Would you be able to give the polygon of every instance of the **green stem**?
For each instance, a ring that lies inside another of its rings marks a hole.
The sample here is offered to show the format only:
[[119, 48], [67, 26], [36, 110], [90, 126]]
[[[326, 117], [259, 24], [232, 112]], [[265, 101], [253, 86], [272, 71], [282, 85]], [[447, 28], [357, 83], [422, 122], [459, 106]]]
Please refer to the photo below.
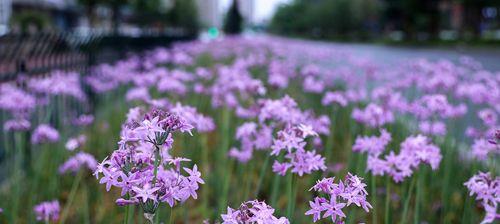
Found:
[[371, 189], [372, 205], [373, 209], [372, 210], [372, 223], [377, 223], [377, 213], [376, 208], [377, 210], [377, 204], [376, 183], [376, 176], [372, 174], [371, 177]]
[[168, 224], [172, 224], [173, 222], [173, 215], [174, 217], [173, 211], [173, 207], [170, 207], [169, 219]]
[[[209, 174], [210, 173], [209, 168], [210, 170], [209, 152], [208, 143], [206, 134], [202, 134], [201, 136], [200, 134], [200, 142], [202, 146], [201, 149], [202, 150], [201, 155], [203, 173], [205, 174]], [[203, 205], [203, 214], [201, 214], [205, 217], [209, 217], [207, 216], [209, 215], [205, 212], [209, 210], [210, 192], [210, 187], [206, 186], [201, 189], [203, 197], [202, 203]], [[209, 175], [207, 181], [207, 183], [212, 183], [211, 179], [213, 178], [213, 175]]]
[[[128, 224], [129, 222], [130, 215], [130, 211], [131, 205], [127, 205], [126, 208], [125, 218], [123, 222], [124, 224]], [[127, 200], [129, 197], [127, 192], [127, 194]]]
[[421, 170], [418, 174], [418, 182], [416, 192], [416, 200], [414, 216], [414, 223], [417, 224], [419, 223], [421, 208], [421, 203], [423, 194], [424, 178], [424, 170]]
[[263, 165], [261, 169], [261, 170], [258, 181], [256, 189], [254, 195], [255, 198], [258, 198], [259, 193], [264, 177], [267, 170], [268, 165], [270, 161], [270, 156], [267, 155]]
[[219, 200], [219, 214], [221, 214], [226, 207], [228, 198], [229, 188], [231, 178], [232, 170], [234, 165], [234, 161], [231, 161], [228, 169], [225, 173], [224, 177], [223, 184], [222, 194]]
[[70, 191], [69, 198], [61, 214], [60, 224], [64, 224], [69, 212], [69, 210], [76, 196], [77, 191], [78, 187], [83, 175], [83, 173], [84, 172], [80, 171], [73, 182], [72, 186]]
[[154, 171], [154, 175], [152, 183], [153, 188], [154, 187], [156, 183], [157, 179], [158, 168], [159, 168], [161, 161], [160, 151], [159, 146], [155, 144], [155, 152]]
[[402, 220], [401, 223], [406, 223], [406, 219], [409, 207], [409, 206], [411, 199], [412, 192], [416, 181], [416, 177], [413, 177], [411, 181], [410, 185], [405, 197], [406, 197], [404, 203], [404, 207], [402, 216]]
[[89, 224], [90, 223], [89, 200], [89, 190], [87, 185], [84, 181], [83, 185], [84, 193], [85, 197], [84, 208], [83, 214], [84, 212], [84, 222], [85, 224]]
[[391, 188], [391, 181], [389, 176], [388, 175], [386, 182], [386, 191], [385, 208], [385, 223], [388, 224], [390, 223], [390, 206]]
[[296, 198], [297, 178], [294, 174], [290, 173], [289, 172], [288, 181], [288, 186], [287, 190], [288, 196], [289, 201], [287, 205], [287, 218], [291, 221], [289, 222], [293, 222], [293, 214], [294, 214]]
[[154, 220], [154, 224], [159, 224], [160, 223], [160, 219], [159, 215], [160, 217], [160, 212], [156, 212], [155, 215]]
[[272, 187], [270, 203], [272, 207], [277, 207], [277, 202], [278, 192], [280, 188], [280, 186], [281, 176], [274, 174], [274, 177]]

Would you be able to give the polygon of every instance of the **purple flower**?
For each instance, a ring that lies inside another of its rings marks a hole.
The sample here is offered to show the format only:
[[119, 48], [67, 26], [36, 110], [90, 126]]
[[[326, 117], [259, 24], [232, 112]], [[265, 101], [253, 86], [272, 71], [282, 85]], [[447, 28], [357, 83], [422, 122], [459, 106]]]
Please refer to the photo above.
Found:
[[497, 212], [498, 204], [500, 201], [500, 177], [493, 177], [489, 172], [487, 173], [480, 172], [472, 177], [466, 182], [464, 184], [468, 189], [471, 195], [469, 196], [476, 195], [476, 200], [480, 201], [485, 209], [486, 215], [481, 224], [492, 223], [496, 220], [500, 219], [500, 214]]
[[292, 165], [288, 163], [281, 163], [277, 161], [275, 161], [272, 168], [273, 172], [274, 172], [282, 176], [285, 176], [287, 171]]
[[394, 116], [392, 112], [377, 105], [373, 103], [371, 103], [363, 110], [357, 109], [357, 108], [353, 110], [352, 115], [353, 119], [357, 121], [358, 122], [365, 124], [371, 127], [380, 127], [384, 125], [385, 124], [394, 122]]
[[31, 137], [31, 143], [34, 144], [51, 143], [59, 141], [59, 132], [48, 124], [40, 124], [34, 131]]
[[252, 201], [243, 202], [237, 210], [228, 207], [227, 214], [222, 214], [221, 217], [223, 221], [222, 223], [225, 224], [256, 223], [281, 224], [288, 224], [290, 223], [287, 218], [283, 217], [278, 218], [273, 215], [275, 210], [264, 202], [260, 202], [256, 200]]
[[392, 139], [391, 134], [384, 129], [381, 129], [381, 134], [379, 137], [373, 136], [358, 136], [355, 141], [354, 145], [352, 146], [352, 150], [355, 152], [366, 152], [371, 155], [377, 156], [381, 154]]
[[73, 120], [73, 124], [79, 126], [87, 126], [91, 124], [94, 120], [94, 116], [90, 114], [83, 114]]
[[59, 202], [56, 200], [52, 201], [49, 201], [43, 202], [37, 205], [33, 209], [36, 215], [36, 219], [39, 221], [44, 221], [48, 223], [50, 221], [55, 222], [59, 219], [60, 207]]
[[304, 137], [316, 133], [303, 126], [292, 127], [279, 131], [277, 138], [273, 140], [272, 150], [271, 155], [279, 155], [284, 149], [285, 153], [285, 159], [288, 162], [281, 163], [276, 161], [273, 166], [273, 171], [280, 175], [284, 176], [289, 167], [292, 173], [296, 173], [300, 176], [319, 170], [326, 170], [325, 159], [314, 151], [307, 151], [304, 149], [306, 142]]
[[344, 181], [334, 182], [334, 178], [324, 178], [316, 183], [310, 190], [316, 191], [319, 194], [325, 196], [318, 196], [314, 198], [314, 200], [309, 202], [311, 209], [304, 214], [309, 215], [313, 215], [313, 223], [323, 218], [331, 217], [333, 222], [342, 222], [346, 216], [342, 209], [351, 205], [354, 204], [359, 207], [362, 207], [367, 213], [372, 207], [371, 205], [367, 200], [368, 193], [365, 189], [367, 185], [362, 182], [362, 178], [349, 173]]
[[497, 114], [494, 110], [487, 108], [489, 109], [484, 109], [478, 112], [478, 117], [482, 120], [483, 124], [487, 127], [495, 127], [493, 126], [497, 125]]
[[445, 123], [440, 121], [432, 122], [426, 121], [422, 121], [421, 123], [420, 121], [419, 127], [420, 131], [424, 134], [432, 135], [437, 136], [442, 136], [446, 135], [446, 131], [447, 132]]
[[24, 119], [20, 118], [22, 119], [13, 119], [5, 121], [4, 126], [4, 130], [7, 131], [26, 131], [30, 129], [31, 128], [31, 124], [29, 120]]
[[21, 117], [25, 117], [35, 109], [36, 105], [36, 98], [23, 90], [10, 84], [0, 84], [0, 109], [8, 111], [16, 117], [23, 115], [25, 115]]
[[476, 139], [475, 141], [474, 139], [474, 143], [472, 146], [472, 155], [479, 160], [484, 161], [488, 159], [488, 155], [490, 154], [492, 155], [496, 155], [500, 154], [500, 145], [491, 144], [491, 143], [484, 139]]
[[64, 163], [59, 167], [59, 173], [65, 173], [69, 171], [73, 173], [77, 173], [82, 167], [86, 167], [87, 168], [91, 171], [93, 172], [96, 168], [97, 167], [97, 163], [94, 157], [90, 154], [82, 152], [79, 152], [74, 156], [70, 158]]
[[78, 148], [85, 144], [87, 138], [86, 137], [84, 134], [82, 134], [78, 136], [77, 137], [68, 139], [68, 140], [65, 145], [65, 148], [69, 151], [73, 151]]
[[209, 132], [214, 130], [215, 129], [215, 125], [213, 119], [211, 118], [198, 113], [196, 108], [188, 106], [184, 106], [179, 103], [176, 103], [174, 107], [170, 108], [170, 112], [180, 115], [185, 119], [187, 123], [192, 124], [197, 131], [202, 132]]
[[404, 180], [404, 178], [409, 177], [413, 174], [413, 170], [418, 168], [421, 163], [426, 163], [430, 165], [433, 170], [436, 170], [439, 166], [442, 156], [438, 147], [431, 143], [427, 137], [422, 135], [415, 136], [410, 136], [401, 143], [401, 148], [399, 154], [397, 154], [393, 151], [386, 155], [383, 160], [380, 156], [370, 155], [367, 161], [367, 170], [371, 172], [375, 175], [383, 175], [387, 174], [391, 176], [395, 182], [400, 182]]
[[28, 81], [27, 85], [30, 90], [34, 92], [39, 93], [51, 95], [66, 95], [74, 97], [79, 100], [84, 101], [86, 98], [81, 86], [80, 78], [80, 74], [74, 72], [54, 71], [50, 76], [39, 78], [32, 78]]
[[326, 106], [329, 105], [334, 104], [334, 103], [339, 105], [342, 107], [343, 107], [347, 106], [348, 102], [348, 100], [344, 95], [343, 93], [339, 92], [326, 92], [323, 98], [322, 99], [322, 105]]
[[159, 187], [154, 187], [152, 188], [148, 183], [141, 187], [143, 188], [134, 186], [133, 185], [132, 190], [135, 194], [134, 198], [139, 199], [144, 203], [149, 199], [150, 199], [154, 202], [158, 201], [157, 200], [157, 194], [154, 193], [160, 189]]
[[[182, 203], [192, 197], [196, 200], [200, 184], [204, 183], [196, 164], [190, 169], [180, 164], [191, 160], [180, 157], [172, 157], [169, 153], [174, 141], [172, 132], [190, 132], [193, 127], [188, 123], [181, 113], [163, 111], [155, 109], [144, 115], [142, 120], [138, 120], [142, 113], [140, 109], [135, 108], [128, 114], [135, 113], [127, 118], [128, 122], [122, 126], [121, 139], [119, 143], [120, 147], [101, 163], [97, 165], [94, 174], [101, 184], [106, 184], [106, 190], [109, 191], [111, 187], [121, 188], [121, 196], [128, 194], [130, 198], [120, 198], [116, 200], [117, 205], [141, 204], [146, 218], [151, 219], [154, 215], [160, 203], [166, 203], [172, 207], [178, 203]], [[188, 174], [183, 176], [183, 171]]]
[[148, 102], [151, 98], [150, 94], [149, 93], [149, 89], [146, 87], [137, 87], [128, 90], [125, 97], [126, 99], [126, 101], [133, 101], [138, 100], [136, 101]]

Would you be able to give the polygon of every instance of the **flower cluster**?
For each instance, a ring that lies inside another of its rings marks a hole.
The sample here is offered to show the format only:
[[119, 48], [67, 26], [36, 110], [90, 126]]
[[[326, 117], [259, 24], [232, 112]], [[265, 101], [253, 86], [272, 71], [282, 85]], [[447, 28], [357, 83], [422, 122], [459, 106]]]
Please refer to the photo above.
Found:
[[81, 134], [76, 137], [68, 139], [68, 140], [65, 145], [65, 148], [69, 151], [73, 151], [78, 148], [85, 144], [86, 140], [87, 142], [87, 137], [83, 134]]
[[13, 85], [9, 84], [2, 84], [0, 87], [0, 109], [8, 111], [15, 117], [23, 117], [34, 110], [36, 105], [36, 98], [27, 92]]
[[354, 109], [352, 113], [352, 118], [358, 122], [362, 123], [374, 128], [383, 126], [385, 124], [394, 122], [394, 115], [390, 110], [384, 109], [384, 108], [373, 103], [371, 103], [363, 110], [361, 110], [357, 108]]
[[340, 180], [335, 184], [334, 177], [324, 178], [316, 183], [310, 190], [317, 192], [318, 194], [322, 194], [325, 196], [318, 196], [314, 198], [314, 200], [309, 202], [311, 209], [304, 214], [309, 215], [313, 215], [313, 221], [315, 222], [321, 219], [330, 217], [333, 222], [336, 223], [342, 222], [346, 217], [343, 209], [352, 205], [353, 204], [364, 209], [367, 213], [373, 207], [367, 200], [368, 193], [365, 189], [367, 185], [361, 181], [364, 179], [349, 173], [344, 181]]
[[97, 167], [97, 163], [94, 157], [90, 154], [83, 152], [79, 152], [74, 156], [70, 158], [64, 163], [59, 167], [59, 173], [63, 174], [64, 173], [68, 172], [77, 173], [82, 167], [86, 167], [87, 168], [91, 171], [93, 172], [96, 168]]
[[492, 144], [488, 141], [484, 139], [477, 139], [473, 142], [475, 143], [472, 145], [472, 155], [479, 160], [484, 161], [488, 159], [488, 155], [500, 155], [500, 145], [496, 144]]
[[379, 155], [368, 155], [367, 169], [375, 175], [383, 175], [387, 174], [391, 176], [395, 182], [400, 182], [404, 180], [404, 178], [409, 177], [413, 174], [414, 170], [418, 168], [421, 163], [426, 163], [430, 165], [433, 170], [435, 170], [439, 167], [442, 157], [440, 150], [437, 146], [431, 143], [428, 137], [421, 135], [411, 136], [400, 144], [401, 149], [398, 155], [393, 151], [386, 155], [385, 155], [383, 160]]
[[31, 137], [31, 142], [32, 144], [51, 143], [59, 141], [60, 136], [58, 131], [54, 128], [47, 124], [40, 124], [34, 131]]
[[86, 97], [81, 87], [80, 80], [80, 76], [77, 72], [72, 72], [54, 71], [49, 76], [40, 78], [33, 78], [29, 80], [27, 84], [28, 88], [33, 92], [54, 95], [66, 95], [74, 97], [80, 100], [85, 100]]
[[[192, 126], [180, 115], [163, 111], [164, 110], [153, 109], [140, 120], [134, 120], [134, 117], [129, 116], [130, 121], [123, 125], [119, 150], [114, 151], [111, 156], [98, 165], [94, 175], [99, 179], [101, 184], [106, 184], [106, 190], [110, 191], [111, 185], [120, 188], [122, 197], [116, 201], [118, 205], [141, 204], [146, 218], [152, 220], [160, 202], [165, 202], [172, 207], [178, 202], [182, 203], [191, 197], [196, 198], [199, 185], [204, 183], [196, 165], [191, 169], [182, 166], [180, 162], [191, 161], [188, 159], [171, 157], [170, 153], [174, 141], [172, 136], [173, 132], [191, 132]], [[182, 175], [183, 170], [187, 175]]]
[[377, 156], [381, 154], [385, 149], [386, 146], [388, 145], [392, 138], [391, 139], [391, 134], [384, 129], [381, 129], [381, 134], [379, 137], [375, 136], [358, 136], [355, 141], [354, 145], [352, 146], [352, 150], [355, 152], [359, 152], [363, 153], [365, 152], [371, 155]]
[[[240, 149], [232, 147], [228, 155], [237, 159], [241, 162], [246, 162], [252, 158], [254, 149], [261, 150], [272, 148], [273, 142], [273, 133], [278, 130], [278, 139], [281, 138], [279, 132], [285, 130], [297, 129], [300, 127], [309, 129], [309, 134], [314, 132], [314, 143], [321, 145], [321, 140], [316, 133], [323, 134], [329, 134], [330, 122], [329, 118], [325, 115], [316, 117], [312, 111], [301, 111], [294, 99], [287, 95], [282, 98], [277, 100], [269, 99], [265, 99], [259, 100], [256, 106], [252, 107], [245, 112], [248, 118], [253, 117], [257, 119], [257, 122], [246, 122], [237, 128], [236, 138], [241, 142]], [[300, 150], [299, 154], [303, 157], [308, 157], [312, 159], [316, 153], [312, 152], [306, 152]], [[282, 164], [281, 168], [290, 167], [288, 164]], [[281, 164], [275, 163], [277, 166]]]
[[500, 213], [497, 213], [498, 205], [500, 202], [500, 177], [494, 177], [489, 173], [478, 172], [479, 173], [470, 178], [464, 185], [467, 187], [471, 195], [469, 196], [476, 195], [476, 200], [480, 201], [486, 212], [486, 217], [482, 220], [481, 224], [492, 223], [496, 220], [500, 220]]
[[37, 205], [33, 209], [36, 215], [36, 219], [39, 221], [43, 221], [47, 223], [51, 222], [50, 221], [54, 222], [58, 221], [59, 217], [60, 210], [60, 206], [59, 201], [55, 200], [53, 201], [49, 201], [43, 202]]
[[291, 168], [291, 172], [299, 175], [308, 174], [314, 171], [321, 170], [326, 170], [325, 162], [325, 158], [318, 154], [314, 150], [310, 151], [305, 150], [306, 143], [305, 138], [309, 136], [317, 136], [318, 134], [314, 131], [313, 131], [311, 126], [304, 125], [300, 125], [296, 127], [288, 127], [278, 132], [277, 138], [273, 139], [273, 142], [271, 155], [278, 156], [284, 149], [285, 153], [285, 160], [288, 162], [280, 162], [276, 160], [273, 165], [273, 172], [278, 174], [284, 176], [289, 168]]
[[195, 107], [187, 106], [183, 105], [179, 103], [176, 103], [170, 110], [172, 113], [181, 114], [186, 121], [187, 122], [193, 125], [195, 129], [199, 132], [209, 132], [214, 130], [215, 129], [215, 125], [213, 119], [197, 112], [197, 110]]
[[223, 221], [222, 224], [243, 224], [241, 223], [250, 224], [258, 224], [262, 223], [271, 224], [288, 224], [290, 223], [287, 218], [283, 217], [278, 218], [274, 216], [275, 209], [268, 205], [264, 202], [255, 200], [242, 203], [238, 209], [227, 208], [227, 214], [221, 215]]
[[31, 127], [31, 123], [29, 120], [22, 118], [18, 118], [20, 119], [13, 119], [5, 121], [4, 126], [4, 130], [7, 131], [25, 131], [30, 129]]
[[77, 117], [73, 120], [73, 124], [77, 126], [87, 126], [91, 124], [94, 120], [94, 116], [90, 114], [83, 114]]
[[342, 92], [337, 91], [335, 92], [326, 92], [323, 98], [322, 99], [322, 105], [326, 106], [327, 105], [337, 104], [341, 107], [346, 107], [349, 102], [348, 100]]
[[236, 135], [236, 139], [241, 141], [240, 151], [234, 147], [229, 150], [229, 156], [235, 158], [240, 162], [245, 163], [252, 158], [252, 154], [254, 149], [260, 150], [264, 150], [269, 148], [272, 144], [272, 135], [273, 129], [266, 125], [261, 125], [259, 129], [258, 125], [254, 122], [246, 122], [237, 128]]

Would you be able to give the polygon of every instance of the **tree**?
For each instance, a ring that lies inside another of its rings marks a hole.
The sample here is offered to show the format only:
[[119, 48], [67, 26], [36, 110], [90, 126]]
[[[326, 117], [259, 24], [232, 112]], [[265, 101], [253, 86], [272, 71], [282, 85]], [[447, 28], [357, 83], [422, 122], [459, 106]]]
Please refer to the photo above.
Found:
[[168, 14], [169, 14], [170, 23], [175, 27], [181, 28], [190, 33], [196, 33], [199, 27], [198, 14], [196, 6], [192, 0], [175, 0], [173, 6], [170, 10]]
[[225, 18], [223, 29], [227, 34], [237, 34], [241, 33], [242, 29], [243, 18], [240, 12], [239, 13], [238, 2], [237, 0], [233, 0], [233, 2], [230, 8], [227, 13], [226, 17]]

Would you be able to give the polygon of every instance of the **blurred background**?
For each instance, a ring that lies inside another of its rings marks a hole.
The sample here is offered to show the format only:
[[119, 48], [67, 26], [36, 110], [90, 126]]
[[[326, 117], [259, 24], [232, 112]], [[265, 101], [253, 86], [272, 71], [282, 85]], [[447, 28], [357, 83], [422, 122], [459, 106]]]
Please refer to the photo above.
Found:
[[[419, 57], [456, 59], [465, 54], [474, 57], [490, 69], [499, 69], [500, 47], [500, 0], [146, 0], [0, 0], [0, 81], [11, 80], [18, 74], [30, 74], [43, 73], [55, 69], [86, 70], [97, 63], [112, 62], [129, 54], [160, 46], [168, 47], [172, 42], [198, 39], [205, 41], [217, 39], [227, 35], [242, 34], [249, 36], [268, 34], [298, 38], [320, 40], [329, 44], [339, 43], [348, 48], [382, 60]], [[446, 48], [434, 48], [439, 45]]]
[[64, 0], [1, 0], [0, 5], [0, 34], [13, 33], [34, 33], [42, 31], [71, 31], [83, 34], [93, 33], [137, 36], [164, 33], [203, 34], [204, 37], [217, 37], [221, 30], [231, 33], [243, 31], [250, 32], [268, 31], [277, 34], [311, 38], [348, 41], [389, 41], [398, 42], [462, 41], [498, 42], [500, 38], [500, 1], [496, 0], [238, 0]]

